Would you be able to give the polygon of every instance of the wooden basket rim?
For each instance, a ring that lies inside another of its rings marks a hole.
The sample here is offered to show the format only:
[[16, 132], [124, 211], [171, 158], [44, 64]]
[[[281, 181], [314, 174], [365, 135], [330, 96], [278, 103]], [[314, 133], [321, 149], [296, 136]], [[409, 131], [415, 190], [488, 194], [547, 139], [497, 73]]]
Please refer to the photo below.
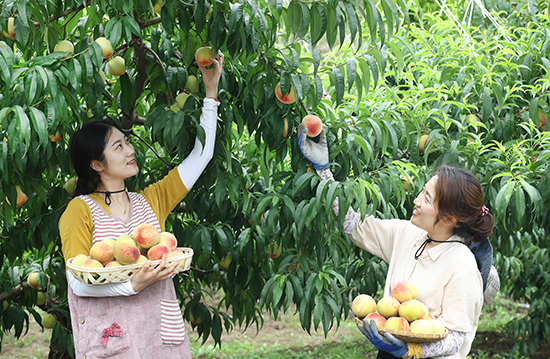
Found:
[[[106, 268], [90, 268], [72, 265], [74, 257], [67, 260], [67, 266], [74, 276], [80, 281], [86, 284], [99, 285], [124, 282], [130, 280], [133, 275], [142, 267], [145, 262], [128, 265], [117, 266]], [[189, 271], [194, 252], [191, 248], [181, 247], [177, 248], [183, 252], [182, 255], [171, 257], [166, 259], [166, 267], [176, 262], [180, 262], [176, 268], [177, 272]], [[151, 268], [155, 268], [163, 260], [153, 260], [151, 263]]]

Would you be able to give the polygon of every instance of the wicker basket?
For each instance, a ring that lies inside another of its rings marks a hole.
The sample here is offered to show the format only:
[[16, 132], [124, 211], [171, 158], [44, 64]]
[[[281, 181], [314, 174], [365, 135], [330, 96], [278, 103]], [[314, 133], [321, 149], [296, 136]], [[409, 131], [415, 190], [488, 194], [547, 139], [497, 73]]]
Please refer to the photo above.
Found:
[[[85, 284], [100, 285], [111, 283], [118, 283], [128, 281], [142, 267], [143, 263], [106, 268], [87, 268], [73, 265], [72, 262], [73, 258], [70, 258], [67, 262], [67, 266], [77, 279]], [[190, 248], [178, 248], [185, 254], [173, 257], [171, 257], [166, 259], [166, 267], [176, 262], [181, 262], [175, 269], [179, 272], [189, 270], [193, 254], [193, 250]], [[161, 262], [161, 260], [151, 261], [151, 268], [153, 268]]]
[[[441, 340], [445, 338], [448, 334], [448, 330], [446, 328], [444, 333], [438, 334], [431, 334], [415, 333], [378, 326], [377, 328], [379, 333], [383, 335], [385, 332], [392, 334], [393, 336], [406, 342], [417, 343], [422, 343], [433, 342]], [[355, 318], [356, 324], [362, 324], [362, 320], [356, 317]]]

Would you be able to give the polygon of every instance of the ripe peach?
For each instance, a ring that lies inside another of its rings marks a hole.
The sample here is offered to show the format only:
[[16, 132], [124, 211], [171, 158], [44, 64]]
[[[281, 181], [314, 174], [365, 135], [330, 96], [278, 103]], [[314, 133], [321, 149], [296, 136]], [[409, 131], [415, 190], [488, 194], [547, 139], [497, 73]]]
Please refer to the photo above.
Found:
[[198, 92], [199, 88], [199, 82], [196, 76], [194, 75], [189, 75], [185, 84], [184, 89], [186, 89], [191, 92]]
[[159, 243], [159, 237], [160, 233], [155, 226], [147, 223], [142, 223], [135, 227], [133, 231], [132, 236], [136, 243], [142, 248], [148, 249], [155, 245]]
[[386, 296], [379, 300], [376, 307], [379, 314], [387, 318], [393, 317], [397, 315], [399, 307], [400, 304], [398, 300], [390, 296]]
[[144, 263], [148, 261], [148, 258], [144, 255], [140, 255], [139, 259], [138, 259], [137, 263]]
[[405, 331], [409, 331], [409, 324], [407, 320], [405, 318], [399, 317], [394, 316], [387, 319], [386, 324], [385, 322], [385, 327], [391, 329], [401, 330]]
[[387, 320], [381, 315], [375, 312], [371, 313], [370, 313], [364, 318], [368, 320], [369, 324], [371, 320], [374, 320], [376, 322], [377, 326], [384, 327]]
[[427, 134], [420, 136], [419, 145], [419, 150], [421, 154], [423, 154], [427, 146], [432, 143], [432, 140], [429, 141], [427, 145], [426, 142], [429, 136]]
[[119, 262], [115, 260], [114, 260], [110, 262], [106, 264], [105, 263], [105, 268], [116, 267], [122, 266], [123, 265]]
[[104, 265], [110, 262], [114, 259], [114, 250], [112, 246], [107, 242], [100, 241], [102, 242], [97, 242], [93, 244], [90, 250], [90, 255], [89, 253], [90, 258], [97, 260]]
[[361, 319], [365, 318], [368, 314], [376, 312], [376, 303], [373, 298], [369, 295], [365, 294], [361, 294], [356, 296], [352, 302], [351, 307], [352, 311], [357, 318]]
[[414, 333], [433, 334], [433, 327], [429, 320], [423, 319], [418, 319], [411, 322], [409, 330]]
[[114, 250], [114, 247], [116, 243], [117, 242], [113, 239], [106, 239], [102, 240], [102, 242], [107, 244], [111, 246]]
[[302, 123], [308, 130], [307, 136], [310, 137], [314, 137], [318, 136], [321, 132], [323, 128], [323, 125], [319, 117], [315, 115], [307, 115], [302, 119]]
[[538, 127], [540, 131], [546, 131], [547, 125], [547, 119], [543, 111], [541, 110], [538, 111], [538, 116], [537, 127]]
[[89, 258], [82, 264], [82, 267], [89, 268], [104, 268], [103, 264], [95, 259]]
[[423, 309], [419, 301], [415, 300], [416, 299], [411, 299], [400, 304], [399, 309], [399, 316], [400, 316], [406, 319], [410, 322], [412, 322], [420, 318], [423, 313]]
[[[16, 185], [17, 196], [16, 201], [16, 206], [19, 207], [21, 206], [27, 201], [28, 197], [21, 189], [19, 185]], [[11, 205], [8, 199], [6, 198], [7, 203], [10, 205]]]
[[8, 20], [7, 28], [8, 32], [3, 32], [5, 36], [13, 40], [15, 40], [14, 23], [14, 17], [9, 17]]
[[205, 47], [201, 47], [195, 51], [195, 59], [198, 65], [201, 66], [206, 67], [212, 64], [214, 62], [211, 60], [212, 56], [212, 47], [207, 46]]
[[268, 257], [271, 258], [276, 258], [280, 256], [282, 252], [282, 248], [279, 244], [275, 242], [268, 245]]
[[409, 281], [398, 281], [392, 290], [392, 296], [395, 298], [401, 303], [412, 299], [416, 299], [418, 296], [418, 290], [417, 286], [413, 283]]
[[288, 134], [288, 122], [287, 118], [282, 119], [284, 120], [284, 126], [283, 133], [283, 137], [286, 138]]
[[37, 272], [33, 272], [29, 274], [27, 278], [27, 282], [32, 288], [37, 289], [40, 287], [39, 280], [39, 275]]
[[75, 256], [71, 262], [73, 265], [78, 266], [82, 266], [82, 262], [83, 264], [88, 258], [89, 260], [89, 256], [84, 254], [77, 254], [79, 255]]
[[47, 137], [51, 140], [50, 141], [55, 143], [56, 142], [60, 141], [63, 138], [58, 130], [55, 135], [51, 134]]
[[124, 265], [134, 264], [138, 261], [141, 254], [138, 247], [134, 244], [130, 242], [124, 242], [120, 243], [117, 243], [115, 246], [114, 254], [117, 261]]
[[445, 332], [445, 327], [441, 321], [434, 319], [429, 319], [429, 321], [431, 324], [433, 329], [433, 333], [436, 334], [441, 334]]
[[421, 319], [429, 319], [430, 314], [429, 311], [429, 310], [425, 304], [421, 302], [419, 302], [422, 308], [422, 314], [420, 318]]
[[278, 100], [285, 104], [291, 104], [295, 102], [295, 91], [293, 86], [291, 83], [290, 90], [288, 93], [283, 95], [281, 90], [281, 86], [280, 82], [276, 85], [275, 90], [275, 94]]
[[100, 46], [102, 50], [103, 58], [105, 59], [110, 57], [113, 53], [114, 52], [111, 44], [109, 40], [104, 37], [100, 37], [95, 40]]
[[171, 252], [170, 248], [163, 244], [157, 244], [148, 249], [147, 255], [148, 259], [153, 260], [157, 260], [161, 259], [163, 254], [166, 256]]
[[115, 242], [115, 248], [116, 250], [116, 246], [123, 243], [129, 243], [137, 246], [137, 244], [133, 238], [129, 235], [122, 235], [118, 237]]
[[171, 233], [167, 232], [161, 232], [159, 235], [159, 244], [163, 244], [167, 246], [171, 251], [177, 248], [177, 240], [175, 236]]
[[125, 61], [121, 56], [114, 56], [108, 63], [108, 69], [109, 73], [115, 76], [120, 76], [124, 74], [126, 72]]

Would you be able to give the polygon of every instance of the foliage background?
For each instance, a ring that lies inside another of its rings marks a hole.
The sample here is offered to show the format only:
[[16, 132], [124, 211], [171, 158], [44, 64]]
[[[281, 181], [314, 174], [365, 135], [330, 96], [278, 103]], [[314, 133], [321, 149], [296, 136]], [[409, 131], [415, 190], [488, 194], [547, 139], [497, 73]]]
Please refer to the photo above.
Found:
[[[67, 151], [71, 135], [86, 120], [108, 118], [118, 121], [133, 137], [141, 173], [128, 181], [128, 189], [138, 190], [160, 178], [189, 153], [195, 137], [202, 138], [202, 129], [197, 125], [203, 95], [199, 89], [181, 112], [166, 111], [191, 74], [199, 74], [192, 55], [199, 46], [207, 45], [226, 54], [226, 64], [220, 87], [220, 105], [215, 157], [188, 196], [169, 219], [168, 229], [176, 234], [180, 245], [195, 249], [194, 266], [188, 275], [174, 278], [185, 318], [201, 318], [196, 328], [205, 341], [210, 335], [218, 341], [223, 330], [262, 324], [261, 309], [276, 316], [296, 303], [304, 331], [329, 330], [349, 314], [349, 298], [360, 292], [374, 294], [384, 283], [386, 264], [353, 246], [340, 229], [345, 209], [352, 205], [364, 216], [371, 213], [383, 218], [409, 218], [414, 197], [439, 164], [459, 165], [472, 171], [483, 185], [486, 202], [497, 222], [492, 240], [503, 291], [531, 305], [527, 316], [508, 322], [508, 330], [528, 341], [518, 341], [518, 349], [525, 353], [550, 338], [548, 286], [549, 192], [549, 134], [539, 121], [548, 114], [548, 82], [550, 31], [546, 2], [484, 0], [495, 21], [467, 1], [459, 1], [447, 10], [430, 13], [426, 3], [383, 0], [306, 2], [300, 1], [167, 1], [157, 15], [150, 1], [31, 2], [22, 0], [1, 2], [0, 27], [7, 31], [7, 17], [15, 16], [15, 39], [0, 41], [0, 134], [7, 140], [0, 142], [1, 203], [1, 299], [10, 305], [2, 314], [2, 331], [11, 330], [18, 336], [25, 332], [29, 313], [41, 322], [35, 306], [37, 293], [25, 284], [27, 274], [37, 270], [48, 300], [41, 308], [56, 315], [50, 355], [71, 355], [73, 349], [57, 222], [71, 196], [62, 187], [73, 174]], [[295, 128], [307, 112], [319, 114], [328, 132], [332, 168], [338, 183], [321, 182], [297, 150]], [[110, 39], [116, 54], [125, 57], [128, 72], [118, 78], [107, 74], [105, 61], [95, 39], [102, 35]], [[279, 81], [285, 93], [293, 83], [298, 101], [292, 105], [281, 105], [272, 92]], [[74, 55], [50, 52], [61, 38], [75, 43]], [[225, 295], [216, 306], [205, 304], [204, 298], [219, 288]], [[283, 246], [283, 255], [269, 259], [268, 247], [274, 240]], [[29, 197], [24, 205], [16, 207], [16, 183]], [[329, 206], [337, 195], [340, 199], [340, 216], [335, 218]], [[233, 260], [226, 271], [218, 263], [229, 252]], [[429, 135], [425, 151], [419, 151], [420, 136]], [[59, 131], [63, 139], [52, 143], [47, 136]], [[283, 137], [283, 118], [289, 122], [289, 135]], [[403, 175], [413, 184], [407, 192], [403, 187]], [[465, 118], [473, 113], [477, 118], [473, 123]]]

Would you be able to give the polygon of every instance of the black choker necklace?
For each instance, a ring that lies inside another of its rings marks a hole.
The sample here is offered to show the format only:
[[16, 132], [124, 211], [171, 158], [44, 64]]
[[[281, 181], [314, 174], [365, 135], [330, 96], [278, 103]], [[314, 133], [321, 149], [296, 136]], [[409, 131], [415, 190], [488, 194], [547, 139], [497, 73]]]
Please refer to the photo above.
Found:
[[430, 242], [443, 243], [451, 243], [455, 242], [464, 244], [467, 245], [463, 242], [458, 240], [444, 241], [439, 241], [431, 239], [428, 234], [427, 238], [421, 245], [417, 250], [414, 256], [415, 260], [419, 260], [418, 259], [421, 255], [426, 247]]
[[124, 188], [123, 190], [115, 191], [94, 191], [97, 193], [101, 193], [105, 194], [105, 202], [109, 207], [112, 202], [111, 197], [112, 194], [121, 193], [126, 191]]

